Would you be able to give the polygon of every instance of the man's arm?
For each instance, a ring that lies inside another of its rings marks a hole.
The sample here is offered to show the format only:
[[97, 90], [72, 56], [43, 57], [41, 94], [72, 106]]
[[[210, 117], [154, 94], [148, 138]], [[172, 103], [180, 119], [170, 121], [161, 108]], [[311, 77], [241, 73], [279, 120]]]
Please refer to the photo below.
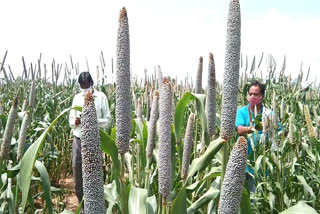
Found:
[[246, 134], [252, 133], [253, 131], [252, 132], [252, 127], [248, 126], [239, 125], [237, 128], [238, 135], [242, 136]]
[[[77, 126], [76, 124], [77, 114], [76, 110], [72, 109], [71, 111], [70, 109], [69, 118], [69, 126], [73, 129]], [[73, 99], [72, 106], [73, 107], [75, 106], [76, 100], [76, 95]]]
[[252, 127], [248, 126], [247, 125], [245, 118], [246, 117], [248, 116], [242, 111], [243, 110], [238, 109], [236, 117], [236, 121], [235, 125], [237, 129], [237, 132], [239, 136], [244, 136], [242, 135], [248, 134], [253, 132], [252, 129]]
[[110, 127], [111, 123], [111, 118], [109, 109], [108, 100], [106, 96], [101, 92], [104, 95], [101, 100], [101, 109], [102, 117], [97, 119], [99, 120], [98, 121], [99, 127], [104, 128], [106, 129]]

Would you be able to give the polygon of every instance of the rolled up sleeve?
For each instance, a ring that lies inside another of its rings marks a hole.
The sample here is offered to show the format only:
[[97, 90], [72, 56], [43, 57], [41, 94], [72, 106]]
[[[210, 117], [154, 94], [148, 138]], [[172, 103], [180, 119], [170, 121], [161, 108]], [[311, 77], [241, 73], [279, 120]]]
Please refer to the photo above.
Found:
[[243, 113], [242, 109], [238, 109], [237, 112], [235, 126], [236, 128], [241, 125], [242, 126], [246, 126], [245, 117]]
[[[73, 130], [76, 126], [75, 125], [75, 120], [77, 115], [76, 110], [72, 109], [71, 111], [70, 109], [69, 118], [69, 125]], [[76, 102], [76, 98], [75, 96], [72, 103], [72, 107], [74, 107]]]
[[106, 129], [110, 128], [111, 122], [112, 120], [109, 109], [108, 101], [107, 97], [103, 94], [100, 105], [101, 105], [101, 118], [98, 118], [98, 123], [100, 128]]

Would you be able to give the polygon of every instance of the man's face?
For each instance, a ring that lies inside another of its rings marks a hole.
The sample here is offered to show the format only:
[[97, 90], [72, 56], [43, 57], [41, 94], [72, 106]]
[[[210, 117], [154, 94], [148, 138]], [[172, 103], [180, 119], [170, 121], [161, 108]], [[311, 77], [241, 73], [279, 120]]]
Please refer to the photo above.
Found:
[[260, 98], [260, 96], [262, 100], [263, 97], [261, 93], [260, 88], [259, 86], [254, 86], [254, 85], [250, 87], [249, 92], [249, 97], [255, 97]]
[[85, 82], [81, 84], [80, 83], [80, 87], [83, 89], [86, 89], [90, 87], [90, 85], [88, 81]]

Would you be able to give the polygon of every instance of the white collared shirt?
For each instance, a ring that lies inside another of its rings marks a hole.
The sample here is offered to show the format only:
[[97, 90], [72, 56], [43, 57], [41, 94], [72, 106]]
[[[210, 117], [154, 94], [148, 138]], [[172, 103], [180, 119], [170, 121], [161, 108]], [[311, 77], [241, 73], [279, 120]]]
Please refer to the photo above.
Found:
[[[106, 96], [103, 92], [97, 91], [95, 88], [94, 91], [93, 96], [97, 115], [98, 123], [99, 127], [105, 129], [110, 127], [112, 118], [111, 118], [108, 104], [108, 100]], [[69, 124], [72, 129], [73, 133], [73, 135], [80, 138], [81, 134], [80, 125], [75, 126], [75, 121], [78, 116], [80, 119], [81, 112], [76, 110], [71, 110], [69, 116]], [[84, 93], [80, 92], [80, 93], [76, 94], [74, 98], [72, 103], [72, 107], [79, 106], [83, 107], [84, 103]]]

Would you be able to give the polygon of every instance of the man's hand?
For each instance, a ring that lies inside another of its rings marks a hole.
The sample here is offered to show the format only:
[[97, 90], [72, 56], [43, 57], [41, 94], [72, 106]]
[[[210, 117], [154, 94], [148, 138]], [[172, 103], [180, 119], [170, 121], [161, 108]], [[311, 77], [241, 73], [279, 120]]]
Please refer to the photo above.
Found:
[[78, 126], [81, 122], [80, 123], [80, 118], [78, 116], [75, 121], [75, 126]]

